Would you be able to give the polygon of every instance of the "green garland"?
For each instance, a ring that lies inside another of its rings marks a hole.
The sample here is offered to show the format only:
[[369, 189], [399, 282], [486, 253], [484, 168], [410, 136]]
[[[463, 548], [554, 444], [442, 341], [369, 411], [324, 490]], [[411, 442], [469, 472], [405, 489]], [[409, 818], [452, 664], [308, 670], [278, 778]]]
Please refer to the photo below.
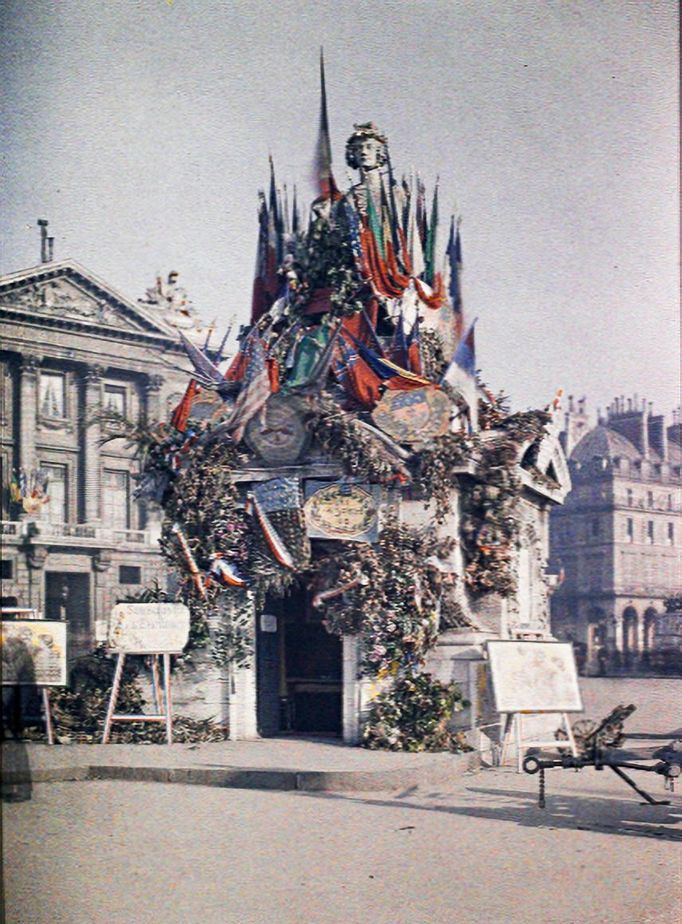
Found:
[[447, 367], [449, 360], [446, 356], [442, 336], [435, 330], [426, 328], [421, 330], [419, 335], [420, 345], [420, 353], [422, 361], [422, 372], [424, 376], [434, 382], [440, 381]]
[[423, 664], [427, 653], [436, 643], [438, 635], [438, 615], [442, 579], [434, 560], [446, 558], [452, 550], [455, 541], [438, 539], [429, 533], [399, 523], [390, 517], [383, 527], [376, 548], [362, 544], [349, 545], [343, 552], [318, 561], [311, 582], [318, 588], [341, 587], [355, 581], [354, 587], [324, 604], [325, 625], [334, 635], [357, 634], [362, 638], [361, 673], [384, 676], [407, 670], [412, 672]]
[[342, 409], [330, 398], [321, 397], [318, 401], [310, 426], [314, 439], [327, 456], [341, 461], [348, 474], [371, 482], [386, 483], [394, 480], [401, 467], [389, 454], [387, 449], [362, 426], [356, 416]]
[[462, 732], [454, 733], [448, 729], [448, 723], [454, 713], [468, 705], [456, 684], [444, 684], [427, 673], [399, 678], [389, 691], [381, 693], [373, 700], [363, 734], [363, 746], [372, 749], [383, 749], [414, 752], [431, 751], [457, 751], [470, 750]]
[[473, 457], [477, 444], [477, 438], [456, 433], [449, 433], [432, 439], [416, 456], [414, 467], [413, 484], [420, 492], [426, 502], [435, 501], [435, 522], [442, 523], [451, 511], [453, 490], [459, 486], [460, 477], [454, 469]]
[[294, 265], [300, 280], [295, 290], [293, 301], [294, 312], [300, 313], [309, 302], [311, 297], [316, 291], [330, 289], [330, 300], [334, 315], [350, 315], [361, 311], [364, 306], [359, 294], [364, 287], [364, 282], [357, 271], [346, 220], [342, 210], [337, 207], [330, 218], [319, 216], [312, 222], [307, 235], [300, 237], [294, 250]]
[[[98, 646], [93, 652], [78, 659], [71, 671], [71, 688], [52, 688], [50, 696], [50, 708], [57, 738], [62, 743], [95, 743], [101, 741], [106, 713], [111, 693], [115, 667], [115, 660], [108, 656], [103, 646]], [[173, 722], [173, 738], [176, 743], [224, 740], [226, 729], [211, 720], [196, 720], [178, 715]], [[145, 702], [139, 682], [140, 665], [128, 658], [125, 664], [116, 707], [120, 713], [139, 714], [144, 711]], [[112, 743], [132, 743], [142, 741], [162, 744], [165, 740], [165, 730], [157, 725], [151, 728], [148, 723], [126, 722], [124, 726], [114, 725], [111, 736]]]

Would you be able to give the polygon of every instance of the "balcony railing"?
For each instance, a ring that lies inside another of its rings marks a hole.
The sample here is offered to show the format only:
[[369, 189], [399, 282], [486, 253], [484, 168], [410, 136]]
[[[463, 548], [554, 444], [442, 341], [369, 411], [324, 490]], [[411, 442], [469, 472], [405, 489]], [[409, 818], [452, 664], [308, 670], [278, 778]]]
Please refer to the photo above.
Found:
[[105, 546], [116, 547], [132, 545], [139, 547], [155, 547], [157, 538], [156, 534], [148, 530], [117, 529], [96, 525], [85, 524], [53, 523], [45, 521], [24, 520], [22, 521], [1, 521], [0, 532], [3, 537], [13, 537], [19, 539], [30, 537], [36, 542], [53, 541], [72, 545]]

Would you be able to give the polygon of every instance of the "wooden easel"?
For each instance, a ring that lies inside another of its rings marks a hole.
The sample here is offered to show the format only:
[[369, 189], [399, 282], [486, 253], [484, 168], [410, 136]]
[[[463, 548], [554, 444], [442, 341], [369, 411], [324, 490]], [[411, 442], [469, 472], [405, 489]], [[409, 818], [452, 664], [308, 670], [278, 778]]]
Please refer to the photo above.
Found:
[[42, 699], [45, 721], [46, 732], [49, 745], [55, 745], [54, 732], [52, 720], [49, 693], [49, 688], [44, 686], [41, 688], [42, 692]]
[[[523, 712], [507, 713], [505, 719], [500, 758], [500, 766], [504, 765], [506, 754], [513, 735], [515, 743], [517, 760], [517, 772], [522, 772], [522, 767], [524, 751], [532, 747], [563, 749], [570, 749], [573, 756], [577, 756], [577, 750], [569, 718], [567, 712], [535, 712], [527, 711]], [[560, 716], [567, 736], [567, 740], [529, 741], [523, 744], [523, 717], [533, 715], [554, 715]]]
[[[172, 744], [172, 716], [170, 654], [154, 652], [135, 652], [135, 654], [152, 657], [152, 682], [155, 704], [157, 712], [153, 714], [132, 714], [114, 713], [119, 694], [126, 654], [119, 651], [115, 672], [112, 689], [106, 716], [102, 744], [108, 743], [113, 721], [165, 723], [167, 744]], [[159, 666], [159, 660], [163, 656], [163, 692], [161, 688]]]

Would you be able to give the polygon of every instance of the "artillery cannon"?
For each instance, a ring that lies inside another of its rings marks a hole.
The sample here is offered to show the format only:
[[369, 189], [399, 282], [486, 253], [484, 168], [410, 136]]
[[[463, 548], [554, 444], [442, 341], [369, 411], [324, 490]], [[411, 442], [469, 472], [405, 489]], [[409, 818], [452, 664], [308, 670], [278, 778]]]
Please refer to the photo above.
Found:
[[670, 792], [674, 791], [675, 782], [682, 773], [682, 741], [677, 740], [658, 747], [624, 749], [620, 747], [626, 737], [623, 732], [623, 723], [637, 708], [633, 705], [625, 706], [619, 705], [599, 723], [587, 720], [578, 721], [572, 730], [579, 752], [577, 756], [566, 754], [556, 757], [539, 752], [528, 754], [523, 761], [523, 770], [530, 775], [539, 774], [539, 808], [545, 808], [545, 770], [554, 768], [580, 770], [586, 767], [593, 767], [597, 770], [610, 769], [645, 800], [642, 804], [669, 805], [670, 800], [657, 800], [637, 785], [625, 771], [634, 770], [655, 773], [664, 777], [664, 785]]

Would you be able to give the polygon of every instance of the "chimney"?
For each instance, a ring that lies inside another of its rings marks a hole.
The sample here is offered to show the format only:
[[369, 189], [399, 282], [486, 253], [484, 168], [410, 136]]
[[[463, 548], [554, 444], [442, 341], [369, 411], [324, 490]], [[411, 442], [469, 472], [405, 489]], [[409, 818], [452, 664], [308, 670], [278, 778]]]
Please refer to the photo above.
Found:
[[668, 462], [668, 436], [663, 415], [651, 416], [648, 419], [648, 428], [649, 444], [661, 457], [664, 462]]
[[47, 239], [47, 254], [48, 262], [53, 262], [54, 256], [54, 237], [50, 235]]
[[569, 396], [569, 409], [565, 416], [565, 430], [561, 435], [560, 440], [566, 456], [570, 456], [575, 447], [589, 430], [589, 418], [585, 409], [586, 399], [583, 397], [577, 401], [577, 412], [575, 409], [576, 405], [573, 400], [573, 396]]
[[49, 223], [48, 220], [42, 219], [38, 219], [37, 224], [40, 228], [41, 238], [41, 255], [40, 259], [42, 264], [48, 262], [47, 247], [47, 228]]
[[673, 442], [678, 445], [682, 445], [682, 422], [680, 409], [675, 409], [673, 412], [673, 422], [672, 426], [667, 427], [667, 438], [669, 442]]
[[615, 399], [616, 412], [610, 415], [608, 423], [609, 427], [619, 433], [635, 445], [643, 456], [647, 457], [649, 453], [649, 439], [648, 420], [650, 416], [651, 408], [644, 399], [640, 408], [637, 403], [633, 404], [632, 400], [628, 398], [627, 405], [624, 395]]

